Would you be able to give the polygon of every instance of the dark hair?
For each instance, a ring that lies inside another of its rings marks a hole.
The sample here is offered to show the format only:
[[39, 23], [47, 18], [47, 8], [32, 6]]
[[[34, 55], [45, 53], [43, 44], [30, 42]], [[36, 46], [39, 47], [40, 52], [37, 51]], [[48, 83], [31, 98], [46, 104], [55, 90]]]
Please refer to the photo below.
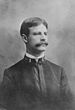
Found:
[[39, 26], [37, 25], [43, 24], [48, 30], [48, 25], [46, 21], [43, 19], [36, 17], [32, 17], [34, 18], [27, 18], [26, 21], [25, 19], [21, 25], [20, 32], [20, 34], [22, 37], [24, 33], [27, 37], [29, 34], [29, 28], [35, 26]]

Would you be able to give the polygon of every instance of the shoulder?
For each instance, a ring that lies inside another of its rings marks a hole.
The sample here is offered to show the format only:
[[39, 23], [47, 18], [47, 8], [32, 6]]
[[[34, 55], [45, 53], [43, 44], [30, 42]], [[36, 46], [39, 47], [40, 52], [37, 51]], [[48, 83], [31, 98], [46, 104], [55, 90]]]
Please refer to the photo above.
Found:
[[22, 59], [20, 60], [14, 64], [13, 64], [4, 70], [12, 70], [19, 69], [23, 66], [24, 62], [24, 59]]
[[21, 60], [7, 68], [5, 68], [4, 73], [4, 75], [10, 75], [8, 76], [14, 75], [20, 72], [22, 67], [24, 63], [24, 60], [23, 59]]
[[61, 66], [50, 61], [46, 59], [45, 62], [47, 66], [45, 67], [49, 68], [49, 71], [51, 71], [53, 75], [54, 75], [60, 79], [62, 75], [63, 76], [66, 74], [64, 68]]
[[62, 70], [63, 68], [63, 67], [50, 61], [47, 59], [45, 59], [45, 63], [52, 68], [56, 70]]

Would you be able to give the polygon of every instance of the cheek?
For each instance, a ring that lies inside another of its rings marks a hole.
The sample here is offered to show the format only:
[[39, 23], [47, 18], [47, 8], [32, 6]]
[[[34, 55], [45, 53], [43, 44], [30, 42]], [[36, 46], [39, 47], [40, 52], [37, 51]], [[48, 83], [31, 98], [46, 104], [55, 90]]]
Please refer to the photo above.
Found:
[[40, 37], [39, 37], [35, 36], [37, 37], [32, 37], [31, 39], [31, 36], [28, 40], [29, 44], [31, 45], [35, 45], [35, 44], [40, 42]]
[[35, 38], [33, 39], [31, 39], [30, 42], [34, 44], [40, 41], [38, 40], [40, 39]]
[[32, 46], [36, 44], [35, 40], [31, 40], [33, 39], [29, 40], [29, 45]]

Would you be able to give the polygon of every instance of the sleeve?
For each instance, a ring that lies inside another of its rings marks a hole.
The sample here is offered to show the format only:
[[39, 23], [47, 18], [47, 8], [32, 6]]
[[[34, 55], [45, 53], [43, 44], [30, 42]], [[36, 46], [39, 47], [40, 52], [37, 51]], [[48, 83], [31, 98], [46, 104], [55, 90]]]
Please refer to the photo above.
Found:
[[67, 76], [63, 68], [61, 70], [61, 75], [60, 88], [60, 93], [62, 101], [61, 100], [64, 110], [65, 110], [65, 108], [71, 109], [69, 110], [75, 110], [75, 109], [73, 109], [73, 106], [75, 108], [74, 105], [75, 101], [74, 100], [74, 96], [69, 85]]
[[67, 76], [63, 68], [61, 70], [61, 78], [60, 85], [60, 89], [61, 97], [62, 95], [63, 99], [68, 100], [68, 101], [72, 99], [72, 93], [71, 89], [69, 85]]
[[4, 72], [3, 80], [0, 86], [0, 106], [4, 107], [2, 108], [7, 108], [7, 106], [11, 104], [12, 103], [13, 103], [15, 92], [16, 89], [14, 88], [16, 88], [15, 85], [14, 81], [12, 80], [14, 80], [12, 76], [10, 71], [6, 70]]

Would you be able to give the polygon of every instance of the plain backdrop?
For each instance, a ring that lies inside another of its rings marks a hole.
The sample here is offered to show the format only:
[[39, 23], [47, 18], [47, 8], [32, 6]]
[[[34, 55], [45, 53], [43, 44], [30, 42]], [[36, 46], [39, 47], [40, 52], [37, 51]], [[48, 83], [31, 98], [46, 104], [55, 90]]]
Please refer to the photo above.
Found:
[[75, 0], [0, 0], [0, 81], [2, 81], [3, 73], [4, 69], [12, 65], [21, 59], [22, 59], [25, 53], [25, 46], [23, 42], [22, 41], [20, 34], [19, 35], [20, 26], [23, 20], [29, 17], [33, 17], [34, 16], [44, 18], [48, 22], [49, 28], [48, 33], [49, 31], [49, 44], [46, 53], [47, 58], [51, 61], [64, 67], [65, 70], [68, 77], [71, 88], [74, 94], [75, 90]]

